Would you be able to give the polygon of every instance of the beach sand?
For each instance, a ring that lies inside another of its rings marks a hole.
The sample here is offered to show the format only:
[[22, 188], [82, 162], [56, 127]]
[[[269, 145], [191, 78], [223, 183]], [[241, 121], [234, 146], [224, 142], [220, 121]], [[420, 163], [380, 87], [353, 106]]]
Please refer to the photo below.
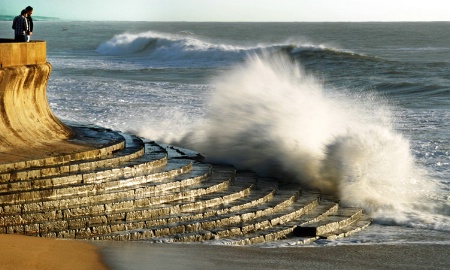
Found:
[[86, 241], [66, 240], [46, 238], [41, 238], [18, 235], [4, 234], [0, 234], [0, 270], [39, 270], [43, 269], [48, 270], [94, 270], [99, 270], [108, 269], [103, 263], [100, 255], [98, 252], [98, 247]]
[[47, 239], [14, 235], [0, 235], [1, 260], [0, 269], [110, 269], [114, 270], [167, 269], [173, 270], [182, 269], [234, 269], [238, 270], [271, 269], [447, 269], [450, 264], [450, 246], [437, 244], [356, 245], [279, 248], [263, 248], [198, 244], [153, 244], [142, 242], [95, 242], [70, 240]]

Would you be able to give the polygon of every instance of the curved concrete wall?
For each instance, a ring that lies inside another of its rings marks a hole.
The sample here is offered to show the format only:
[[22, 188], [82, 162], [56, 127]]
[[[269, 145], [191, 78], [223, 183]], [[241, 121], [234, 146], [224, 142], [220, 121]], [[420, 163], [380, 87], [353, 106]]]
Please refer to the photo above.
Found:
[[23, 43], [1, 43], [5, 40], [0, 40], [0, 63], [2, 63], [0, 70], [0, 152], [16, 149], [21, 149], [29, 144], [44, 143], [53, 140], [67, 139], [70, 135], [70, 129], [57, 119], [52, 112], [49, 106], [46, 94], [46, 89], [52, 66], [46, 62], [45, 42]]

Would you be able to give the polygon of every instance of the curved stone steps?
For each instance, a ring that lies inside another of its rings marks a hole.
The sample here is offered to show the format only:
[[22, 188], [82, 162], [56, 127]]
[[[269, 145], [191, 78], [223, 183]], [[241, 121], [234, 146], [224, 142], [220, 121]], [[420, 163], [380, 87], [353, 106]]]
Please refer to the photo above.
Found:
[[[167, 154], [160, 149], [159, 146], [150, 145], [146, 145], [146, 154], [132, 160], [121, 162], [120, 166], [97, 167], [90, 170], [85, 169], [81, 172], [76, 168], [70, 172], [58, 174], [54, 176], [45, 177], [29, 180], [11, 181], [13, 182], [0, 183], [0, 201], [2, 195], [27, 191], [49, 188], [56, 188], [62, 186], [73, 185], [85, 183], [100, 183], [109, 181], [123, 177], [127, 177], [141, 175], [145, 175], [156, 172], [155, 168], [163, 166], [167, 164]], [[71, 167], [77, 167], [76, 165], [71, 165]]]
[[[60, 200], [66, 202], [72, 198], [79, 200], [85, 199], [89, 201], [103, 200], [107, 197], [111, 197], [110, 200], [115, 199], [110, 194], [116, 190], [122, 190], [119, 192], [129, 192], [130, 188], [134, 190], [132, 187], [137, 185], [167, 177], [172, 177], [190, 171], [192, 168], [192, 160], [177, 160], [165, 166], [149, 176], [135, 177], [132, 175], [125, 175], [121, 178], [114, 181], [96, 183], [92, 181], [84, 184], [84, 177], [81, 183], [76, 183], [68, 185], [60, 186], [53, 188], [46, 188], [20, 192], [11, 192], [0, 194], [0, 207], [12, 206], [20, 204], [25, 206], [37, 202], [42, 203]], [[121, 175], [117, 173], [113, 176], [117, 177]], [[110, 191], [107, 193], [101, 191], [103, 191]], [[83, 195], [87, 197], [79, 197]]]
[[168, 205], [164, 204], [160, 207], [155, 206], [150, 209], [144, 207], [141, 209], [136, 209], [132, 212], [127, 212], [126, 217], [122, 220], [126, 221], [143, 220], [160, 222], [158, 220], [165, 220], [169, 223], [169, 221], [178, 222], [186, 221], [198, 218], [199, 216], [204, 218], [235, 211], [254, 206], [272, 199], [276, 192], [276, 186], [267, 187], [267, 189], [261, 189], [256, 194], [254, 191], [255, 187], [253, 181], [236, 181], [236, 179], [226, 191], [212, 193], [195, 199], [190, 198], [172, 202]]
[[339, 208], [337, 211], [329, 215], [323, 219], [315, 222], [310, 222], [306, 224], [302, 224], [296, 227], [293, 231], [293, 235], [300, 237], [313, 237], [318, 236], [325, 235], [343, 228], [348, 226], [358, 220], [363, 216], [363, 210], [359, 208]]
[[[285, 226], [285, 230], [274, 228], [270, 232], [257, 236], [248, 237], [245, 239], [241, 239], [229, 242], [229, 244], [240, 245], [250, 245], [248, 244], [267, 246], [267, 242], [273, 241], [277, 240], [277, 246], [295, 246], [309, 244], [318, 240], [324, 239], [325, 240], [335, 240], [339, 238], [347, 237], [362, 230], [371, 224], [371, 219], [363, 214], [358, 220], [354, 220], [340, 228], [322, 235], [296, 236], [293, 232], [296, 226], [294, 222], [291, 222]], [[352, 220], [351, 216], [347, 219]], [[312, 223], [311, 221], [306, 223]]]
[[[204, 203], [200, 201], [194, 205], [201, 203], [202, 207], [199, 209], [203, 209], [202, 214], [205, 218], [215, 216], [226, 214], [243, 210], [271, 201], [278, 192], [277, 186], [273, 182], [257, 181], [255, 186], [252, 186], [250, 191], [246, 189], [235, 193], [224, 192], [223, 196], [220, 192], [213, 195], [219, 195], [220, 200], [216, 202], [218, 200], [213, 200], [214, 204], [208, 203]], [[182, 205], [183, 214], [185, 211], [188, 215], [192, 209], [188, 209], [189, 205]], [[188, 217], [187, 216], [186, 220], [192, 219]], [[251, 192], [248, 195], [247, 192]]]
[[[230, 218], [220, 213], [225, 211], [221, 208], [219, 212], [217, 212], [208, 208], [209, 209], [200, 209], [206, 211], [204, 212], [200, 211], [187, 213], [189, 214], [179, 212], [178, 214], [172, 213], [169, 215], [155, 215], [149, 216], [142, 218], [141, 216], [138, 220], [135, 216], [134, 218], [129, 220], [127, 216], [126, 221], [116, 222], [111, 222], [110, 226], [127, 226], [127, 228], [140, 229], [150, 229], [158, 231], [166, 231], [167, 227], [171, 231], [176, 230], [179, 224], [197, 223], [201, 220], [210, 220], [214, 212], [214, 216], [218, 216], [222, 218]], [[115, 237], [111, 235], [101, 236], [92, 235], [91, 238], [95, 238], [99, 239], [102, 238], [106, 239]], [[252, 189], [253, 186], [249, 186], [248, 189]], [[231, 212], [228, 208], [226, 212]], [[246, 213], [242, 211], [242, 213]]]
[[[170, 159], [176, 159], [180, 158], [187, 159], [191, 159], [199, 161], [203, 161], [204, 157], [199, 153], [195, 151], [181, 147], [162, 143], [158, 143], [167, 153]], [[144, 142], [151, 142], [149, 141], [144, 139]]]
[[[159, 242], [219, 241], [223, 244], [244, 245], [256, 245], [287, 238], [286, 244], [310, 243], [319, 239], [329, 240], [347, 236], [371, 224], [363, 215], [361, 209], [341, 208], [334, 202], [321, 199], [318, 193], [303, 193], [301, 197], [291, 190], [299, 190], [298, 186], [277, 185], [274, 180], [262, 181], [253, 172], [237, 171], [232, 166], [212, 165], [194, 161], [204, 158], [198, 153], [188, 149], [146, 141], [132, 135], [122, 134], [126, 142], [125, 147], [99, 158], [73, 161], [63, 164], [44, 167], [32, 167], [24, 169], [8, 179], [0, 177], [0, 233], [17, 233], [34, 236], [105, 240], [141, 240]], [[300, 230], [310, 230], [309, 234], [300, 234]], [[141, 153], [142, 145], [146, 151]]]
[[[139, 192], [141, 181], [137, 182], [135, 178], [131, 178], [127, 179], [134, 182], [126, 188], [126, 185], [118, 186], [114, 186], [107, 192], [96, 194], [95, 188], [90, 196], [79, 196], [79, 193], [67, 194], [66, 198], [43, 198], [39, 199], [34, 202], [13, 203], [9, 202], [3, 203], [0, 207], [0, 211], [4, 214], [8, 214], [13, 215], [18, 213], [22, 213], [44, 211], [48, 211], [54, 209], [67, 209], [69, 205], [73, 207], [78, 206], [92, 206], [96, 204], [103, 204], [109, 202], [117, 202], [122, 198], [131, 197], [135, 199], [139, 198], [143, 198], [143, 194]], [[177, 162], [182, 164], [183, 166], [169, 168], [167, 171], [161, 172], [168, 177], [189, 171], [192, 167], [192, 160], [181, 160]], [[142, 181], [151, 181], [161, 178], [159, 177], [151, 180], [149, 175], [149, 179], [145, 179]], [[157, 200], [162, 196], [156, 196], [151, 200]], [[86, 185], [79, 185], [83, 188]], [[148, 190], [152, 190], [151, 186]], [[137, 187], [132, 186], [137, 184]], [[92, 190], [89, 187], [87, 190]], [[91, 187], [97, 187], [95, 185]]]
[[[89, 217], [65, 221], [67, 220], [62, 221], [65, 226], [69, 226], [70, 229], [57, 232], [46, 232], [46, 229], [41, 229], [40, 236], [65, 237], [78, 237], [76, 238], [90, 237], [100, 231], [105, 232], [113, 232], [125, 229], [153, 226], [149, 221], [164, 215], [184, 211], [187, 209], [194, 209], [198, 207], [198, 202], [194, 202], [184, 205], [172, 204], [163, 208], [154, 208], [142, 207], [141, 210], [129, 211], [115, 215], [106, 214], [95, 218]], [[240, 196], [244, 196], [249, 192], [241, 192], [248, 188], [253, 188], [253, 179], [246, 179], [249, 181], [235, 181], [232, 185], [237, 186], [236, 193]], [[254, 202], [247, 201], [246, 203], [255, 203], [267, 200], [266, 197], [271, 197], [269, 193], [265, 195], [254, 199]], [[230, 197], [235, 200], [237, 196], [229, 192], [227, 193], [229, 194], [223, 195], [221, 203], [224, 203], [223, 198]], [[53, 223], [54, 225], [48, 226], [48, 223], [42, 225], [46, 228], [52, 227], [61, 228], [60, 223]], [[145, 214], [139, 213], [131, 218], [129, 214], [133, 215], [141, 211]], [[90, 233], [83, 228], [89, 227]], [[199, 216], [198, 214], [195, 214], [190, 217]], [[103, 238], [109, 239], [110, 235]], [[236, 205], [230, 207], [233, 208], [237, 208]], [[272, 192], [274, 187], [273, 185], [272, 185]], [[213, 201], [218, 202], [214, 198]], [[145, 220], [141, 220], [143, 216]]]
[[335, 240], [339, 238], [347, 237], [362, 230], [368, 226], [372, 223], [372, 219], [365, 215], [363, 215], [363, 216], [347, 225], [336, 230], [325, 233], [318, 236], [321, 239], [331, 240]]
[[[335, 202], [319, 200], [318, 204], [310, 205], [314, 208], [310, 207], [304, 210], [300, 209], [300, 211], [294, 212], [294, 218], [291, 214], [290, 219], [285, 217], [281, 219], [275, 219], [276, 222], [270, 223], [266, 222], [263, 227], [258, 227], [257, 230], [242, 232], [242, 228], [235, 228], [235, 235], [230, 235], [226, 238], [222, 237], [216, 237], [211, 239], [217, 241], [221, 244], [232, 245], [256, 245], [260, 243], [273, 241], [285, 238], [300, 224], [323, 219], [337, 210], [339, 205]], [[320, 195], [316, 193], [311, 193], [310, 196], [319, 197]], [[196, 238], [200, 241], [204, 241], [204, 238]], [[318, 239], [318, 236], [314, 239], [308, 239], [314, 241]]]
[[[158, 210], [154, 208], [150, 209], [142, 207], [133, 210], [125, 209], [121, 212], [116, 212], [115, 214], [105, 213], [103, 209], [97, 216], [87, 215], [80, 217], [64, 216], [64, 219], [54, 222], [43, 222], [39, 227], [39, 231], [25, 231], [25, 234], [37, 235], [50, 234], [54, 235], [57, 237], [66, 237], [70, 235], [77, 238], [91, 238], [97, 236], [99, 232], [106, 233], [110, 233], [123, 230], [124, 229], [138, 229], [153, 227], [156, 218], [161, 221], [160, 217], [165, 213], [169, 213], [172, 211], [180, 211], [180, 207], [173, 206]], [[240, 183], [240, 190], [241, 192], [243, 187], [252, 188], [253, 183], [249, 181], [246, 183]], [[146, 215], [144, 217], [137, 213], [140, 211], [146, 211]], [[169, 220], [173, 221], [173, 217], [168, 219]], [[89, 231], [85, 230], [88, 226]], [[49, 231], [49, 229], [53, 229], [53, 231]], [[151, 211], [153, 209], [156, 211]]]
[[[169, 241], [176, 242], [198, 241], [215, 240], [223, 238], [237, 237], [254, 233], [282, 224], [307, 212], [318, 204], [319, 198], [314, 195], [309, 194], [308, 196], [300, 197], [298, 201], [293, 202], [292, 206], [282, 209], [273, 209], [267, 208], [263, 210], [263, 215], [255, 217], [254, 219], [242, 220], [235, 224], [227, 224], [224, 226], [208, 230], [203, 230], [198, 233], [193, 233], [181, 234], [171, 237]], [[164, 241], [168, 241], [167, 237]]]
[[[339, 209], [339, 205], [337, 202], [326, 199], [321, 198], [320, 202], [314, 208], [293, 220], [286, 222], [275, 227], [271, 227], [265, 230], [244, 236], [227, 240], [227, 244], [242, 245], [253, 245], [271, 241], [279, 240], [290, 236], [295, 228], [298, 226], [320, 221], [325, 219], [330, 215], [334, 213]], [[304, 243], [310, 243], [318, 239], [318, 235], [313, 237], [304, 237], [300, 240]], [[296, 241], [301, 241], [297, 239]]]
[[[338, 203], [330, 201], [326, 201], [316, 209], [296, 220], [291, 221], [278, 228], [272, 228], [269, 232], [261, 234], [262, 238], [253, 237], [245, 244], [255, 244], [278, 240], [285, 238], [290, 238], [282, 244], [292, 245], [309, 244], [321, 238], [325, 237], [325, 233], [331, 238], [336, 232], [340, 232], [344, 233], [354, 226], [356, 221], [362, 217], [362, 209], [356, 208], [341, 208]], [[309, 233], [299, 233], [299, 229], [304, 227], [308, 228]], [[313, 233], [316, 231], [323, 233], [323, 236]], [[355, 228], [350, 230], [356, 231], [359, 230]]]
[[291, 225], [295, 227], [299, 225], [304, 225], [310, 223], [319, 221], [324, 219], [331, 214], [335, 212], [340, 208], [339, 203], [333, 200], [332, 200], [321, 198], [321, 200], [319, 204], [313, 209], [304, 215], [297, 219], [291, 223], [287, 223], [288, 226], [292, 226]]
[[40, 204], [32, 205], [35, 207], [25, 207], [22, 212], [9, 213], [0, 217], [1, 224], [5, 227], [9, 227], [9, 231], [18, 231], [21, 229], [16, 227], [35, 223], [48, 222], [52, 220], [58, 221], [84, 217], [95, 218], [95, 215], [102, 215], [115, 216], [115, 219], [124, 220], [127, 214], [133, 209], [141, 209], [157, 206], [162, 203], [170, 203], [175, 198], [179, 200], [182, 197], [192, 197], [199, 196], [221, 190], [228, 186], [234, 176], [234, 171], [230, 171], [227, 176], [222, 172], [217, 176], [212, 176], [208, 183], [195, 185], [183, 192], [171, 191], [161, 195], [155, 196], [152, 195], [148, 197], [136, 194], [133, 190], [126, 194], [129, 198], [121, 200], [93, 201], [78, 201], [77, 199], [52, 201], [56, 205], [50, 204], [51, 208], [46, 205]]
[[30, 189], [38, 189], [58, 187], [58, 186], [63, 185], [85, 183], [99, 183], [113, 179], [124, 177], [153, 174], [161, 167], [167, 164], [167, 154], [161, 151], [160, 146], [152, 146], [146, 145], [147, 152], [145, 155], [130, 161], [124, 162], [120, 167], [118, 166], [106, 169], [95, 169], [87, 172], [79, 173], [65, 173], [52, 177], [47, 177], [25, 181], [17, 181], [5, 183], [0, 183], [4, 194], [5, 191], [14, 192], [18, 189], [22, 191]]
[[[2, 178], [9, 178], [8, 173], [13, 173], [18, 170], [34, 167], [51, 166], [66, 163], [70, 161], [96, 159], [100, 159], [109, 156], [114, 152], [124, 148], [125, 146], [125, 139], [117, 132], [108, 129], [84, 126], [71, 126], [70, 129], [73, 137], [67, 140], [68, 141], [61, 142], [67, 148], [66, 153], [55, 152], [47, 154], [48, 149], [42, 149], [34, 147], [31, 149], [35, 152], [47, 153], [43, 158], [28, 159], [24, 158], [19, 161], [13, 162], [7, 162], [0, 164], [0, 171], [3, 175]], [[56, 147], [60, 142], [54, 142], [52, 147]], [[47, 148], [52, 145], [44, 146]]]
[[[95, 197], [93, 196], [85, 198], [90, 200], [84, 202], [77, 197], [74, 201], [75, 204], [69, 204], [67, 200], [62, 202], [62, 206], [58, 204], [55, 206], [53, 201], [50, 201], [46, 204], [42, 203], [26, 204], [22, 204], [20, 209], [12, 207], [3, 211], [3, 214], [0, 218], [3, 222], [0, 224], [9, 225], [15, 225], [24, 224], [23, 220], [31, 220], [34, 222], [38, 222], [49, 221], [49, 219], [55, 219], [58, 215], [67, 217], [71, 213], [76, 213], [80, 212], [86, 215], [92, 215], [96, 212], [104, 213], [108, 205], [119, 202], [119, 199], [124, 199], [118, 195], [131, 197], [133, 199], [145, 197], [141, 194], [140, 190], [147, 187], [140, 185], [136, 186], [130, 187], [128, 191], [122, 188], [118, 190], [117, 194], [113, 194], [105, 193], [103, 197], [109, 198], [109, 200], [101, 200], [99, 196]], [[186, 175], [186, 179], [180, 179], [177, 186], [177, 182], [162, 183], [163, 186], [169, 185], [168, 189], [181, 185], [182, 182], [192, 182], [187, 184], [199, 183], [211, 175], [210, 166], [203, 165], [203, 170], [197, 170], [195, 174]], [[152, 183], [151, 188], [159, 188], [158, 183]], [[15, 223], [16, 217], [20, 217], [21, 223]], [[14, 208], [18, 211], [13, 212]]]
[[[280, 201], [274, 200], [270, 206], [270, 201], [253, 208], [247, 209], [226, 215], [221, 215], [214, 218], [210, 218], [197, 220], [192, 220], [188, 222], [176, 224], [169, 224], [165, 226], [154, 227], [146, 230], [140, 229], [122, 232], [105, 236], [99, 239], [111, 239], [116, 240], [121, 239], [140, 240], [149, 238], [155, 238], [151, 241], [159, 242], [157, 241], [202, 241], [211, 239], [213, 234], [211, 230], [217, 229], [215, 234], [219, 233], [217, 228], [230, 228], [226, 230], [234, 232], [226, 232], [230, 235], [236, 231], [235, 225], [242, 223], [243, 220], [247, 220], [246, 225], [253, 224], [253, 227], [264, 226], [260, 224], [269, 222], [267, 218], [272, 218], [273, 223], [278, 218], [284, 215], [288, 216], [292, 214], [292, 210], [287, 210], [287, 206], [291, 205], [292, 203], [296, 204], [295, 199], [299, 193], [291, 192], [290, 196]], [[314, 200], [309, 203], [315, 204]], [[207, 231], [203, 230], [206, 228], [210, 230]], [[277, 214], [272, 213], [277, 212]]]
[[321, 202], [319, 205], [302, 215], [296, 218], [286, 222], [283, 222], [274, 226], [268, 226], [262, 229], [248, 234], [244, 234], [241, 236], [218, 240], [221, 244], [234, 245], [253, 245], [264, 244], [286, 238], [290, 238], [289, 240], [285, 240], [283, 244], [286, 245], [292, 245], [307, 244], [316, 241], [320, 236], [305, 236], [292, 238], [294, 229], [300, 224], [305, 223], [311, 223], [312, 220], [322, 220], [326, 218], [331, 214], [338, 211], [338, 204], [333, 202]]
[[31, 167], [7, 173], [0, 174], [0, 190], [4, 190], [8, 183], [13, 182], [18, 182], [28, 180], [54, 176], [69, 173], [78, 173], [86, 171], [90, 171], [96, 169], [118, 166], [122, 163], [135, 159], [145, 154], [146, 147], [142, 140], [134, 136], [122, 134], [126, 141], [125, 148], [114, 151], [109, 155], [99, 159], [72, 160], [62, 164], [57, 164], [50, 166], [45, 166]]
[[[123, 208], [118, 207], [116, 202], [109, 205], [105, 204], [97, 209], [97, 213], [92, 212], [95, 207], [91, 205], [83, 210], [72, 209], [68, 209], [60, 211], [54, 215], [42, 215], [43, 219], [39, 221], [34, 219], [32, 223], [26, 224], [22, 222], [25, 218], [16, 220], [17, 216], [11, 216], [11, 220], [2, 219], [4, 224], [9, 232], [19, 232], [30, 235], [54, 235], [63, 237], [67, 237], [68, 233], [79, 236], [81, 230], [81, 235], [86, 235], [85, 224], [89, 224], [91, 230], [100, 230], [104, 231], [105, 229], [112, 230], [123, 225], [118, 223], [112, 224], [118, 220], [126, 220], [130, 214], [134, 213], [132, 210], [136, 205], [127, 205]], [[129, 227], [135, 224], [143, 223], [142, 221], [130, 222], [125, 225]], [[234, 171], [228, 171], [229, 182], [234, 175]], [[137, 209], [148, 209], [149, 205], [145, 203], [145, 207], [140, 205]], [[6, 223], [15, 221], [19, 225], [13, 226]], [[31, 213], [28, 218], [36, 217], [36, 213]], [[223, 179], [224, 171], [221, 170], [219, 173]], [[216, 185], [219, 186], [227, 183], [226, 181]], [[56, 227], [57, 231], [47, 231]], [[220, 175], [219, 177], [216, 182], [220, 182]], [[211, 189], [215, 186], [211, 186], [206, 189]], [[45, 220], [50, 217], [51, 221]]]

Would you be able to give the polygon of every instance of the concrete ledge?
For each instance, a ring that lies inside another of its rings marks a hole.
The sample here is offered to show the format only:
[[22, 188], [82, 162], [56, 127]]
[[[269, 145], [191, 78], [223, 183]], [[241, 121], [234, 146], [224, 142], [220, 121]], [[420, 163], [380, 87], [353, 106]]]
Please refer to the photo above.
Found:
[[0, 39], [0, 67], [7, 67], [23, 65], [27, 65], [46, 64], [46, 42], [37, 40], [28, 42], [16, 42], [12, 39]]

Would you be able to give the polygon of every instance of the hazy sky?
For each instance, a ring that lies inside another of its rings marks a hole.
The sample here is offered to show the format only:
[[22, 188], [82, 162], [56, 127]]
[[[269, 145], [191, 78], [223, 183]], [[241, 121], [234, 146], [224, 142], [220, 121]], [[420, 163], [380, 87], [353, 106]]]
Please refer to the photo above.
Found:
[[34, 16], [56, 17], [71, 20], [116, 20], [139, 21], [450, 21], [450, 1], [446, 0], [30, 0], [26, 1], [8, 0], [0, 0], [0, 15], [14, 15], [19, 14], [21, 9], [28, 5], [34, 6]]

